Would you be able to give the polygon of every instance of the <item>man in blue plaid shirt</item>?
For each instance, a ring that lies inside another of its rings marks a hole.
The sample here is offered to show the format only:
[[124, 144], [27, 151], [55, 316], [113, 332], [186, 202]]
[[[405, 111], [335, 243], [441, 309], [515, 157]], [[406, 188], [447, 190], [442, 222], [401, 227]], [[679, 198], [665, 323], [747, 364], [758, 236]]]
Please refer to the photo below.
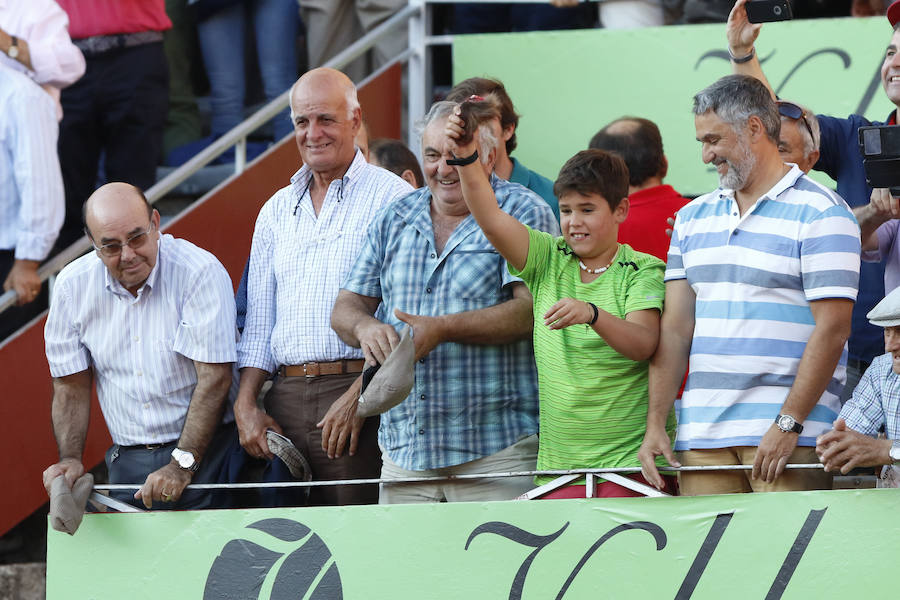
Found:
[[[883, 327], [886, 353], [875, 358], [862, 377], [852, 396], [842, 408], [833, 430], [821, 435], [817, 441], [816, 452], [827, 471], [838, 470], [845, 474], [856, 467], [884, 465], [877, 487], [900, 487], [900, 287], [890, 293], [866, 315], [873, 325]], [[883, 430], [887, 439], [875, 438]]]
[[[532, 297], [523, 283], [508, 273], [505, 262], [486, 239], [465, 205], [456, 168], [444, 134], [447, 119], [457, 104], [439, 101], [425, 117], [422, 144], [427, 186], [386, 206], [370, 225], [364, 245], [340, 292], [332, 316], [332, 326], [345, 343], [362, 348], [368, 362], [382, 362], [399, 339], [397, 329], [408, 323], [412, 329], [416, 351], [415, 384], [409, 397], [380, 417], [379, 441], [383, 454], [382, 478], [533, 470], [537, 458], [538, 396], [532, 345]], [[514, 498], [533, 487], [530, 476], [489, 480], [467, 480], [442, 483], [381, 485], [380, 503], [501, 500]], [[560, 235], [553, 210], [539, 197], [521, 185], [490, 176], [500, 207], [531, 227]], [[491, 174], [497, 151], [499, 122], [484, 121], [476, 133], [480, 156], [485, 171]]]

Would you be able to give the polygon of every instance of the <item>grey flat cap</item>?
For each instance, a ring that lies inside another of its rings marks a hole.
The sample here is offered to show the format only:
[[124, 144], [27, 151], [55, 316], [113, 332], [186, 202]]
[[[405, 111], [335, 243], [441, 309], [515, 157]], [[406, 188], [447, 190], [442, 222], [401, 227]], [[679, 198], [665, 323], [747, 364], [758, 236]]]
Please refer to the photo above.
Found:
[[881, 327], [889, 327], [900, 326], [900, 288], [896, 288], [888, 294], [867, 314], [867, 317], [872, 324]]
[[298, 480], [303, 481], [311, 481], [312, 477], [311, 468], [307, 460], [296, 446], [292, 443], [290, 439], [272, 430], [266, 431], [268, 449], [284, 462], [293, 477]]
[[398, 345], [394, 348], [368, 384], [363, 390], [358, 401], [357, 417], [367, 417], [383, 413], [402, 402], [409, 395], [414, 383], [414, 365], [415, 349], [410, 329], [407, 325], [401, 333], [401, 339]]

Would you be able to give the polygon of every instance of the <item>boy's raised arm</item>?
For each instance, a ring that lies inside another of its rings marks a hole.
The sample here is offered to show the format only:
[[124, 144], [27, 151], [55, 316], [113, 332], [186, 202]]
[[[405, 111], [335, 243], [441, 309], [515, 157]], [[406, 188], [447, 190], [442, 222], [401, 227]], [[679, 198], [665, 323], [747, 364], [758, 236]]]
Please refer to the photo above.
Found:
[[[485, 157], [465, 165], [457, 166], [462, 193], [469, 210], [487, 238], [502, 256], [516, 269], [521, 271], [525, 267], [529, 245], [529, 238], [527, 228], [515, 218], [500, 209], [481, 159]], [[455, 156], [463, 158], [473, 156], [479, 145], [479, 136], [477, 131], [467, 143], [458, 143], [464, 132], [464, 123], [460, 116], [460, 109], [458, 106], [448, 120], [446, 133], [450, 141], [449, 145]]]

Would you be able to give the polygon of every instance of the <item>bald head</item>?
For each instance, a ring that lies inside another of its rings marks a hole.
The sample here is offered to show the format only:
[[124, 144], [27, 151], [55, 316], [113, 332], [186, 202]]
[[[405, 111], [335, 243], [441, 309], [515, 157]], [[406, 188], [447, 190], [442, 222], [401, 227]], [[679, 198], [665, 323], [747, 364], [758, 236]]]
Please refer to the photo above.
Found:
[[121, 182], [114, 182], [103, 185], [94, 192], [83, 205], [82, 219], [89, 236], [93, 238], [91, 224], [123, 216], [129, 213], [145, 214], [148, 218], [152, 216], [153, 209], [141, 190], [133, 185]]
[[109, 183], [94, 192], [84, 205], [83, 210], [86, 231], [111, 276], [121, 284], [123, 288], [135, 296], [148, 278], [156, 264], [159, 241], [159, 214], [150, 205], [139, 188], [124, 183]]
[[350, 78], [340, 71], [330, 68], [321, 67], [308, 71], [295, 82], [290, 91], [291, 119], [295, 123], [295, 98], [299, 100], [328, 97], [335, 95], [341, 96], [346, 103], [348, 118], [352, 118], [352, 112], [360, 108], [355, 86]]
[[590, 141], [589, 147], [619, 154], [625, 160], [629, 173], [629, 183], [632, 193], [638, 189], [652, 185], [659, 185], [666, 174], [667, 162], [664, 155], [661, 135], [656, 124], [649, 120], [637, 117], [623, 117], [610, 123], [600, 130]]
[[321, 185], [327, 187], [328, 183], [342, 176], [350, 166], [356, 154], [354, 139], [359, 130], [362, 118], [355, 88], [348, 77], [335, 69], [319, 68], [305, 73], [291, 89], [291, 115], [296, 143], [304, 164], [309, 167], [314, 177], [313, 190]]

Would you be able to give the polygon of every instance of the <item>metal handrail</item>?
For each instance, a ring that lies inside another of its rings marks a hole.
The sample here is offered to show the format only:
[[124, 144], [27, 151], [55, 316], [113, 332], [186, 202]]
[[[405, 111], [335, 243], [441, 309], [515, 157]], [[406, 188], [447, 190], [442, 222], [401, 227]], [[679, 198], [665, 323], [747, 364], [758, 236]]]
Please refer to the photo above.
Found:
[[[562, 470], [535, 470], [504, 472], [477, 473], [437, 476], [413, 476], [394, 478], [372, 478], [337, 480], [296, 481], [249, 483], [221, 483], [189, 484], [186, 489], [204, 490], [233, 489], [316, 487], [386, 483], [418, 483], [517, 477], [551, 476], [556, 477], [568, 475], [593, 475], [602, 477], [605, 473], [614, 474], [632, 474], [641, 472], [641, 466], [633, 467], [593, 468]], [[661, 472], [751, 471], [754, 465], [698, 465], [674, 467], [670, 466], [658, 467]], [[94, 489], [107, 491], [140, 489], [143, 483], [133, 484], [95, 484]], [[791, 463], [784, 466], [786, 470], [823, 470], [825, 465], [818, 463]]]
[[[145, 194], [150, 203], [154, 204], [200, 169], [214, 160], [230, 148], [237, 145], [235, 168], [235, 175], [242, 173], [245, 168], [245, 145], [247, 136], [289, 106], [289, 89], [272, 100], [188, 161], [152, 186]], [[424, 4], [420, 1], [412, 1], [377, 27], [326, 62], [323, 66], [340, 69], [359, 57], [397, 28], [406, 24], [411, 18], [421, 14]], [[92, 248], [90, 240], [85, 236], [76, 241], [40, 267], [38, 273], [43, 283], [61, 271], [68, 263], [84, 254]], [[15, 303], [16, 295], [12, 290], [0, 295], [0, 314]], [[410, 51], [404, 51], [400, 56], [391, 61], [392, 65], [399, 59], [409, 59]]]

